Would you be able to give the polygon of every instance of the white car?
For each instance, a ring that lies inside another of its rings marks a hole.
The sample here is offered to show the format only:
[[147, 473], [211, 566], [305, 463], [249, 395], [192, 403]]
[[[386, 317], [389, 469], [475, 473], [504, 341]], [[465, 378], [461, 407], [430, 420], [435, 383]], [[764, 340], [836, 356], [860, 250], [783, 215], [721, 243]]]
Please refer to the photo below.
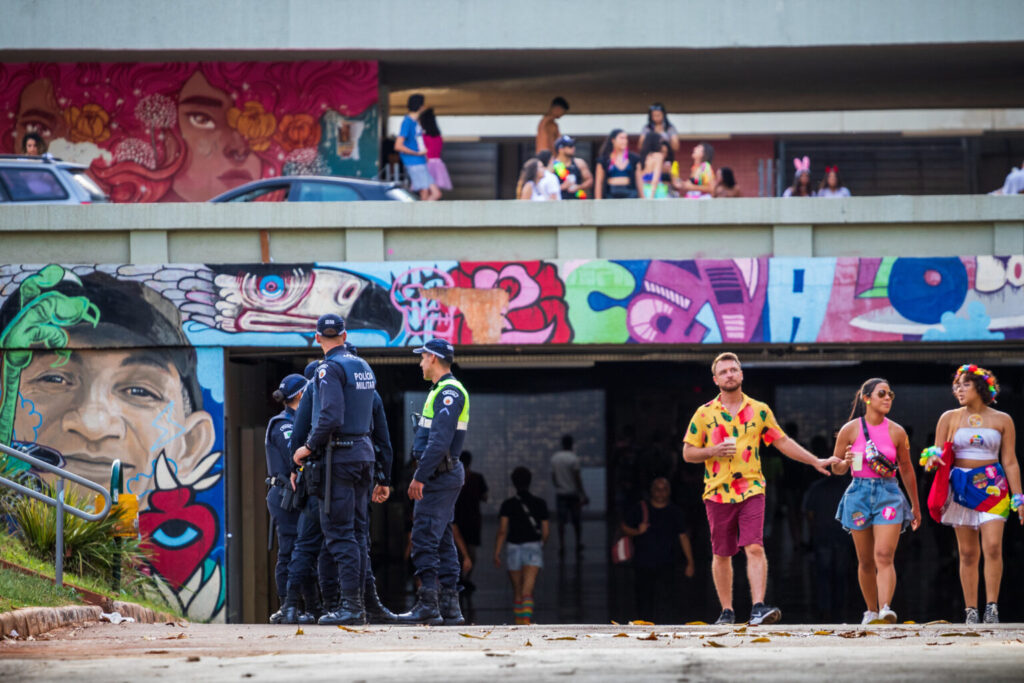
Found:
[[108, 197], [92, 178], [87, 175], [85, 166], [59, 160], [48, 153], [41, 156], [11, 155], [0, 155], [0, 205], [49, 204], [83, 205], [110, 201]]

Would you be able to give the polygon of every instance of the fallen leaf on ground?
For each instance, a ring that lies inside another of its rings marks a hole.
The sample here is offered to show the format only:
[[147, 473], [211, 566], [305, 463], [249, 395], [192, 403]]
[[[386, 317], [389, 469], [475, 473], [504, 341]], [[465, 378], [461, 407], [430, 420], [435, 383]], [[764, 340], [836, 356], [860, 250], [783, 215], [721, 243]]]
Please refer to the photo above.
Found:
[[549, 638], [547, 640], [558, 641], [574, 641], [578, 639], [573, 636], [561, 636], [563, 637]]
[[531, 642], [528, 639], [524, 644], [524, 646], [530, 647], [533, 646]]
[[181, 632], [175, 635], [165, 637], [164, 639], [187, 639], [188, 637], [185, 633]]
[[770, 642], [770, 639], [762, 636], [754, 639], [750, 642], [755, 643], [765, 643]]
[[200, 657], [198, 656], [191, 656], [186, 659], [186, 662], [198, 662], [200, 661]]
[[744, 626], [735, 630], [734, 633], [739, 634], [747, 633], [746, 632], [748, 627]]
[[926, 643], [927, 646], [942, 646], [951, 645], [954, 643], [950, 642], [944, 643], [932, 642], [934, 643]]
[[637, 637], [638, 640], [649, 641], [655, 641], [659, 638], [653, 630], [648, 636], [644, 637]]
[[824, 636], [831, 635], [835, 632], [832, 630], [820, 630], [814, 632], [813, 635], [818, 636]]
[[145, 651], [144, 654], [166, 654], [169, 652], [166, 650], [148, 650], [150, 651]]
[[949, 623], [952, 623], [946, 620], [939, 619], [941, 620], [935, 620], [927, 622], [923, 625], [951, 624]]
[[300, 626], [295, 633], [295, 635], [299, 636], [300, 635], [304, 635], [304, 632], [302, 628]]
[[918, 623], [915, 621], [911, 620], [908, 620], [903, 622], [903, 624], [906, 624], [915, 625]]
[[620, 625], [618, 621], [612, 620], [611, 623], [613, 625]]
[[614, 635], [613, 638], [628, 638], [627, 634], [623, 632]]
[[490, 630], [483, 635], [475, 635], [467, 633], [460, 633], [459, 635], [466, 638], [477, 639], [486, 639], [489, 634], [490, 636]]
[[783, 637], [791, 637], [792, 635], [791, 633], [787, 632], [769, 632], [769, 635], [771, 635]]
[[368, 631], [358, 629], [354, 629], [344, 625], [338, 625], [338, 628], [346, 632], [355, 633], [365, 633]]
[[901, 639], [909, 637], [909, 635], [897, 635], [893, 636], [889, 636], [885, 639]]
[[644, 620], [633, 620], [628, 622], [630, 626], [631, 625], [640, 626], [653, 626], [654, 624], [653, 622]]
[[507, 657], [512, 656], [508, 653], [501, 653], [489, 652], [485, 652], [485, 656], [492, 657]]
[[967, 631], [963, 632], [952, 632], [944, 633], [940, 634], [940, 637], [980, 637], [980, 633], [973, 631]]
[[709, 640], [704, 643], [705, 648], [706, 647], [720, 648], [724, 648], [728, 646], [726, 646], [721, 644], [714, 641]]
[[703, 621], [689, 621], [691, 622], [686, 622], [686, 625], [708, 625], [707, 622]]

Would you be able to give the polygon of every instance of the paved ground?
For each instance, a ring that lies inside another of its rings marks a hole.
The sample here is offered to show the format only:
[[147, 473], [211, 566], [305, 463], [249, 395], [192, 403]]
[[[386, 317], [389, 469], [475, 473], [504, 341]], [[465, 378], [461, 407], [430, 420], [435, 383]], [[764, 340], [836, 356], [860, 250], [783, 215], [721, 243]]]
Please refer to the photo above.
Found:
[[733, 681], [756, 676], [757, 680], [906, 681], [1020, 681], [1024, 676], [1024, 624], [977, 628], [945, 624], [858, 627], [789, 625], [757, 628], [700, 626], [583, 625], [550, 627], [366, 627], [349, 631], [326, 627], [306, 627], [300, 636], [294, 627], [251, 625], [101, 624], [56, 631], [31, 641], [0, 641], [0, 681], [104, 681], [174, 680], [207, 681], [238, 680], [305, 681], [327, 680], [406, 681], [556, 680], [562, 676], [599, 681]]

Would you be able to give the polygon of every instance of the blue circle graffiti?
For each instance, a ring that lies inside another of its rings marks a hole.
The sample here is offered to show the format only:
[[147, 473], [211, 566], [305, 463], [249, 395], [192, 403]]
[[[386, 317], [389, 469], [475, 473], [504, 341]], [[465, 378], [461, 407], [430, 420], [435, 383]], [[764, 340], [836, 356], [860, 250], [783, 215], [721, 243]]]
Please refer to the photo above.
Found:
[[923, 324], [935, 324], [940, 322], [942, 313], [959, 310], [965, 299], [968, 287], [968, 275], [965, 267], [959, 258], [901, 258], [896, 260], [889, 276], [888, 295], [892, 306], [906, 319]]

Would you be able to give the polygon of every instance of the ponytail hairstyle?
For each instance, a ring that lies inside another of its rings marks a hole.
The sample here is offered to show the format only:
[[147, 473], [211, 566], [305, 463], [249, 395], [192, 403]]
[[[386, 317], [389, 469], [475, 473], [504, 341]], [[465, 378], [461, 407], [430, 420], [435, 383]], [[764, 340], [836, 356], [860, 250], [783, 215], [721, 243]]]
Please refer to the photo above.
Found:
[[859, 390], [855, 394], [850, 415], [847, 420], [849, 421], [862, 416], [866, 414], [866, 408], [863, 399], [868, 398], [872, 395], [876, 387], [881, 383], [889, 384], [888, 380], [876, 377], [869, 379], [862, 384]]
[[272, 394], [272, 398], [277, 402], [283, 404], [286, 402], [286, 397], [281, 389], [275, 389]]

